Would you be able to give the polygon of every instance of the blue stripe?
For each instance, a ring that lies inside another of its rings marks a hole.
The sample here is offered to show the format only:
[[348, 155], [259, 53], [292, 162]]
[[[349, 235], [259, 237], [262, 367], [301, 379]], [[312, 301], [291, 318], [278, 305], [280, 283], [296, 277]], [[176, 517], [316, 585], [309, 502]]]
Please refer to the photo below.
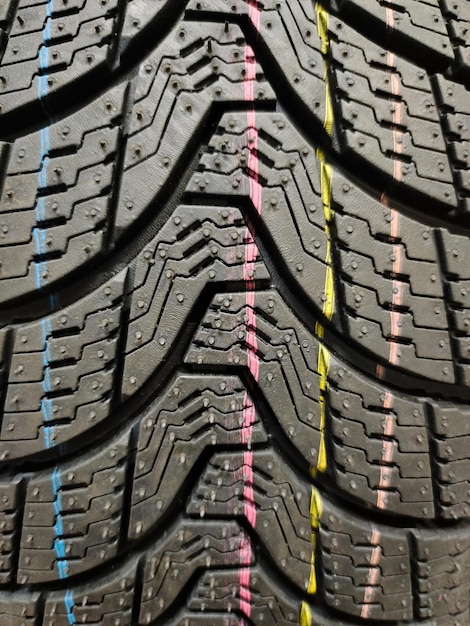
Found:
[[[44, 318], [41, 322], [43, 353], [43, 379], [42, 384], [43, 392], [43, 396], [41, 400], [40, 407], [43, 418], [44, 428], [45, 444], [47, 449], [51, 448], [54, 445], [52, 436], [55, 431], [54, 426], [50, 426], [47, 424], [53, 420], [53, 403], [46, 395], [51, 391], [50, 370], [50, 357], [48, 345], [48, 338], [51, 334], [51, 326], [49, 318]], [[56, 492], [53, 484], [54, 494]]]
[[[43, 356], [44, 371], [43, 386], [44, 396], [41, 402], [41, 411], [43, 415], [46, 448], [51, 448], [53, 444], [52, 436], [55, 431], [54, 426], [47, 424], [53, 420], [53, 409], [52, 402], [46, 395], [51, 391], [50, 372], [50, 355], [47, 340], [51, 333], [50, 319], [46, 319], [41, 322], [44, 349]], [[53, 472], [51, 480], [54, 497], [55, 531], [54, 547], [57, 557], [58, 576], [62, 579], [68, 578], [68, 570], [65, 547], [63, 524], [61, 513], [62, 507], [61, 481], [60, 472], [57, 468]], [[50, 152], [50, 140], [49, 127], [40, 130], [40, 168], [38, 174], [38, 189], [43, 189], [47, 187], [47, 173], [49, 162], [48, 156]], [[43, 32], [44, 45], [40, 48], [39, 59], [40, 70], [45, 70], [49, 65], [49, 53], [47, 44], [51, 38], [51, 17], [53, 9], [53, 0], [47, 0], [46, 9], [46, 25]], [[47, 251], [46, 234], [43, 229], [36, 228], [33, 235], [36, 254], [42, 255]], [[73, 614], [74, 604], [72, 591], [67, 591], [64, 600], [68, 621], [71, 626], [75, 625], [76, 621]], [[48, 75], [44, 73], [38, 77], [38, 96], [39, 100], [48, 95]], [[44, 197], [38, 197], [35, 208], [36, 222], [40, 223], [45, 221], [45, 202]], [[36, 266], [36, 289], [42, 289], [42, 274], [47, 271], [47, 262], [38, 262]], [[56, 305], [55, 295], [50, 295], [50, 301], [51, 309]]]
[[68, 590], [66, 593], [64, 601], [65, 606], [67, 610], [68, 619], [70, 626], [72, 626], [77, 623], [73, 614], [74, 603], [73, 596], [73, 592], [72, 592]]
[[[60, 472], [57, 467], [53, 472], [51, 480], [54, 496], [54, 505], [55, 521], [54, 530], [56, 536], [54, 540], [54, 547], [57, 557], [57, 565], [60, 579], [64, 579], [68, 577], [68, 568], [66, 558], [65, 540], [63, 538], [64, 533], [63, 524], [61, 513], [62, 507], [62, 495], [60, 491], [62, 485], [60, 476]], [[73, 592], [67, 591], [64, 599], [64, 603], [67, 613], [68, 621], [71, 626], [77, 623], [73, 614], [74, 605]]]
[[52, 444], [51, 436], [54, 431], [54, 427], [46, 425], [53, 420], [53, 409], [52, 402], [47, 396], [51, 391], [50, 371], [48, 342], [48, 338], [51, 334], [51, 326], [49, 318], [46, 318], [41, 321], [41, 325], [43, 349], [43, 370], [44, 372], [42, 384], [43, 392], [43, 397], [40, 406], [45, 426], [46, 447], [50, 448]]
[[[38, 174], [38, 190], [47, 187], [47, 171], [49, 162], [46, 158], [50, 151], [50, 141], [49, 128], [47, 127], [40, 130], [40, 168]], [[53, 9], [53, 0], [48, 0], [46, 6], [46, 24], [43, 33], [43, 45], [40, 50], [39, 55], [39, 66], [42, 71], [47, 69], [49, 65], [49, 50], [47, 44], [51, 37], [51, 16]], [[42, 229], [36, 228], [34, 231], [34, 243], [37, 256], [45, 253], [47, 249], [46, 242], [46, 234]], [[48, 77], [45, 73], [38, 76], [38, 97], [40, 100], [48, 95]], [[42, 288], [42, 274], [47, 271], [47, 262], [36, 263], [35, 276], [36, 287], [38, 290]], [[45, 202], [43, 197], [38, 197], [35, 208], [36, 218], [36, 222], [43, 222], [45, 218]]]
[[[57, 558], [57, 565], [60, 580], [68, 577], [68, 569], [66, 557], [66, 551], [65, 540], [63, 539], [64, 533], [63, 522], [61, 513], [62, 507], [62, 494], [59, 492], [62, 486], [60, 474], [60, 471], [57, 467], [52, 474], [51, 480], [54, 497], [54, 503], [53, 503], [55, 518], [54, 530], [56, 536], [54, 540], [54, 547]], [[74, 605], [73, 594], [70, 590], [65, 593], [64, 604], [67, 612], [67, 616], [70, 626], [76, 625], [76, 620], [73, 614]]]

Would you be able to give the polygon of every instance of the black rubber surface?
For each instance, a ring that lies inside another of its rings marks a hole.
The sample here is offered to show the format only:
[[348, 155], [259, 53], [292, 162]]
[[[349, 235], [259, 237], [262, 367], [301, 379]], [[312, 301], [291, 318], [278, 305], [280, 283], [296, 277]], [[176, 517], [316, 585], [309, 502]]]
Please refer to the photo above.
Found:
[[0, 626], [236, 626], [355, 626], [382, 623], [386, 626], [467, 626], [470, 622], [470, 5], [464, 0], [332, 0], [331, 4], [300, 0], [6, 0], [0, 10]]

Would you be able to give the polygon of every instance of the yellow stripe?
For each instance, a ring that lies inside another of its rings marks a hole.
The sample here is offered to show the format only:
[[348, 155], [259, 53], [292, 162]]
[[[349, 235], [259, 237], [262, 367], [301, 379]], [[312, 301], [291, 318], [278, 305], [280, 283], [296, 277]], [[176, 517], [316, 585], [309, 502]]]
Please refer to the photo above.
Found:
[[[335, 309], [335, 296], [330, 223], [334, 216], [332, 205], [332, 181], [333, 171], [330, 164], [326, 162], [323, 150], [317, 149], [317, 156], [320, 162], [320, 184], [325, 223], [324, 229], [327, 239], [327, 247], [325, 259], [326, 267], [324, 290], [324, 300], [322, 308], [323, 316], [328, 320], [332, 319]], [[320, 377], [319, 385], [320, 389], [320, 440], [318, 458], [316, 468], [313, 468], [314, 473], [318, 471], [323, 472], [327, 469], [327, 461], [325, 437], [326, 408], [325, 403], [325, 398], [327, 390], [327, 380], [330, 360], [328, 351], [324, 345], [320, 344], [318, 358], [318, 370]], [[329, 50], [328, 23], [328, 12], [321, 6], [316, 4], [318, 31], [321, 42], [322, 52], [325, 56]], [[330, 137], [333, 130], [333, 111], [329, 88], [326, 65], [324, 77], [325, 83], [325, 111], [324, 128]], [[318, 337], [322, 339], [324, 335], [324, 326], [318, 322], [315, 329]]]
[[[327, 320], [331, 320], [335, 311], [335, 298], [331, 235], [330, 224], [334, 217], [334, 212], [332, 206], [332, 181], [333, 171], [331, 165], [327, 163], [323, 151], [317, 148], [317, 157], [320, 163], [320, 184], [325, 223], [324, 228], [327, 240], [327, 246], [325, 260], [326, 268], [324, 288], [324, 300], [322, 308], [323, 315]], [[326, 396], [328, 385], [328, 374], [330, 362], [330, 354], [326, 347], [321, 343], [319, 347], [317, 367], [319, 374], [320, 438], [318, 457], [316, 467], [312, 467], [312, 474], [326, 471], [327, 465], [327, 460], [325, 436], [326, 410]], [[320, 495], [316, 488], [312, 486], [310, 513], [312, 533], [312, 551], [310, 575], [307, 590], [309, 594], [315, 594], [317, 590], [317, 583], [315, 565], [315, 552], [317, 532], [321, 513], [321, 504]], [[329, 52], [328, 20], [328, 12], [321, 6], [316, 4], [317, 21], [318, 31], [321, 41], [321, 49], [324, 56]], [[324, 79], [325, 83], [325, 117], [323, 125], [327, 135], [332, 136], [334, 119], [327, 74], [327, 68], [325, 63]], [[300, 613], [300, 626], [313, 626], [313, 619], [308, 603], [302, 602]], [[323, 340], [324, 334], [324, 326], [318, 321], [315, 330], [318, 337]]]
[[[332, 168], [325, 160], [322, 150], [317, 150], [317, 155], [320, 161], [320, 176], [322, 201], [325, 219], [325, 232], [327, 239], [327, 246], [325, 259], [326, 267], [324, 289], [324, 300], [322, 308], [322, 313], [327, 320], [331, 320], [335, 310], [335, 296], [330, 223], [334, 215], [331, 202], [332, 190]], [[320, 409], [320, 438], [318, 458], [316, 467], [314, 471], [324, 472], [327, 467], [325, 433], [326, 411], [325, 400], [330, 359], [329, 352], [323, 344], [319, 344], [319, 348], [317, 369], [319, 374], [319, 381], [320, 395], [319, 399]], [[324, 326], [318, 321], [315, 329], [318, 337], [322, 339], [324, 335]]]
[[[311, 568], [307, 591], [310, 594], [315, 594], [317, 590], [317, 584], [314, 559], [315, 557], [316, 533], [319, 526], [320, 516], [321, 518], [322, 505], [320, 495], [317, 489], [312, 486], [311, 500], [310, 505], [310, 520], [312, 532], [312, 547]], [[310, 608], [306, 602], [302, 602], [300, 613], [300, 626], [312, 626], [312, 616]]]
[[327, 55], [329, 48], [328, 25], [329, 15], [326, 9], [321, 5], [315, 2], [315, 6], [317, 17], [317, 27], [318, 31], [321, 41], [321, 50], [322, 54]]
[[312, 626], [312, 616], [311, 611], [309, 606], [306, 602], [302, 602], [301, 606], [300, 615], [300, 621], [299, 619], [300, 626]]

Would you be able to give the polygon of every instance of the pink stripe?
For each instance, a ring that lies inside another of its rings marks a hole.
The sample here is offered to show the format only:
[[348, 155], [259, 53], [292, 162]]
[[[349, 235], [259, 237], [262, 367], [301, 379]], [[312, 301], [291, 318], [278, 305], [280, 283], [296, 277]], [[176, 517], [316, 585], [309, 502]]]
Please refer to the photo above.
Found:
[[[382, 509], [386, 508], [388, 499], [388, 493], [387, 489], [390, 487], [392, 476], [392, 471], [389, 466], [393, 459], [394, 451], [393, 443], [389, 438], [383, 442], [383, 450], [381, 462], [380, 475], [377, 496], [377, 507]], [[399, 361], [399, 345], [392, 337], [399, 337], [401, 333], [401, 320], [402, 316], [400, 312], [392, 310], [390, 311], [391, 331], [391, 339], [389, 343], [389, 362], [393, 365], [398, 365]], [[402, 269], [403, 255], [403, 250], [401, 245], [393, 245], [393, 257], [392, 270], [394, 274], [400, 274]], [[394, 279], [392, 282], [392, 306], [399, 306], [402, 304], [403, 294], [403, 283]], [[395, 430], [395, 415], [390, 411], [386, 416], [384, 432], [384, 436], [392, 438]], [[399, 214], [395, 209], [391, 208], [391, 237], [395, 239], [399, 237]], [[387, 391], [383, 405], [385, 409], [391, 410], [393, 406], [393, 396]]]
[[[246, 329], [247, 361], [248, 367], [255, 381], [259, 381], [259, 370], [260, 366], [258, 357], [257, 324], [255, 305], [254, 283], [253, 279], [256, 261], [258, 257], [258, 250], [251, 231], [247, 226], [245, 237], [245, 259], [243, 273], [246, 286], [246, 304], [247, 316]], [[253, 454], [251, 450], [251, 442], [253, 425], [255, 418], [255, 409], [247, 393], [245, 393], [243, 413], [242, 442], [248, 447], [243, 456], [243, 472], [244, 486], [243, 495], [245, 516], [252, 528], [256, 528], [256, 507], [253, 488]], [[248, 148], [249, 192], [250, 198], [256, 210], [260, 215], [262, 206], [262, 188], [259, 183], [258, 132], [256, 124], [256, 112], [254, 108], [247, 111], [247, 144]], [[257, 65], [252, 48], [245, 44], [245, 66], [244, 97], [246, 102], [254, 102], [255, 94], [256, 69]], [[240, 567], [239, 580], [240, 610], [247, 618], [251, 618], [250, 567]], [[258, 7], [249, 3], [249, 17], [257, 33], [259, 33], [261, 15]], [[252, 557], [251, 544], [249, 538], [243, 548], [247, 563], [251, 563]]]
[[[394, 275], [400, 275], [402, 271], [403, 261], [403, 247], [398, 244], [394, 244], [392, 252], [393, 259], [392, 266], [392, 271]], [[404, 287], [403, 282], [394, 278], [392, 282], [392, 304], [395, 308], [401, 306], [403, 301], [403, 291]], [[399, 337], [401, 333], [401, 313], [393, 310], [390, 312], [391, 336]], [[390, 208], [391, 220], [391, 237], [396, 240], [399, 236], [400, 218], [400, 214], [392, 207]], [[394, 365], [398, 365], [399, 356], [396, 352], [397, 344], [393, 340], [390, 344], [390, 350], [389, 361]], [[392, 349], [395, 345], [395, 350]]]
[[[387, 391], [384, 398], [383, 407], [388, 411], [385, 417], [384, 434], [387, 438], [383, 443], [379, 480], [376, 503], [377, 507], [383, 509], [387, 506], [389, 489], [392, 478], [392, 469], [389, 465], [393, 462], [394, 448], [391, 439], [395, 433], [396, 417], [392, 412], [393, 404], [393, 395]], [[361, 610], [361, 618], [368, 618], [371, 611], [371, 604], [380, 574], [379, 566], [381, 553], [379, 545], [380, 533], [379, 529], [374, 529], [371, 540], [372, 545], [375, 545], [371, 557], [368, 578], [368, 585], [364, 593], [364, 603]], [[401, 315], [400, 311], [390, 310], [391, 338], [389, 345], [389, 362], [396, 366], [399, 362], [399, 345], [392, 337], [398, 338], [401, 333]], [[393, 258], [392, 271], [394, 275], [401, 275], [403, 259], [403, 249], [401, 245], [394, 243], [392, 251]], [[403, 299], [403, 283], [393, 278], [392, 283], [392, 308], [401, 306]], [[400, 225], [400, 215], [394, 208], [390, 207], [391, 220], [390, 225], [390, 235], [393, 240], [399, 239]], [[393, 141], [393, 149], [396, 154], [401, 154], [403, 149], [403, 132], [394, 126], [392, 133]], [[393, 121], [394, 125], [400, 125], [402, 121], [403, 102], [394, 102]], [[392, 71], [391, 76], [391, 87], [393, 95], [400, 95], [400, 84], [397, 74]], [[394, 180], [402, 181], [402, 162], [395, 158], [393, 168]], [[395, 29], [395, 21], [392, 8], [386, 7], [386, 23], [389, 28]], [[387, 65], [393, 69], [395, 62], [395, 56], [390, 50], [387, 54]], [[384, 370], [380, 365], [377, 369], [378, 376], [383, 376]], [[384, 193], [381, 199], [384, 205], [389, 206]]]
[[372, 532], [371, 541], [371, 545], [374, 546], [371, 553], [368, 575], [367, 584], [364, 593], [363, 603], [361, 609], [361, 618], [367, 619], [370, 615], [371, 609], [371, 604], [374, 598], [375, 593], [380, 576], [380, 570], [379, 566], [381, 554], [381, 549], [379, 545], [381, 534], [377, 528], [374, 528]]
[[[403, 132], [394, 127], [392, 131], [393, 145], [393, 149], [396, 154], [401, 154], [403, 150]], [[393, 123], [397, 125], [401, 125], [403, 102], [394, 102]], [[399, 95], [400, 91], [400, 83], [399, 78], [396, 72], [391, 71], [391, 90], [394, 95]], [[394, 158], [393, 169], [394, 180], [401, 181], [403, 176], [402, 167], [402, 162]], [[386, 7], [386, 22], [388, 29], [394, 30], [396, 25], [392, 7]], [[396, 56], [392, 51], [387, 51], [387, 65], [393, 70], [395, 63]]]
[[[377, 507], [383, 509], [387, 506], [388, 498], [388, 493], [387, 489], [390, 487], [392, 475], [389, 465], [393, 460], [394, 452], [394, 448], [393, 443], [389, 440], [383, 441], [383, 450], [381, 459], [380, 472], [376, 503]], [[391, 411], [385, 416], [384, 436], [389, 437], [393, 436], [395, 429], [395, 417]], [[385, 409], [391, 409], [393, 405], [393, 396], [387, 391], [383, 405]]]
[[[403, 102], [393, 101], [394, 105], [392, 119], [394, 126], [392, 131], [393, 151], [398, 155], [403, 152], [403, 131], [395, 127], [395, 125], [400, 125], [402, 121]], [[387, 65], [392, 69], [391, 76], [391, 86], [392, 94], [396, 95], [400, 95], [400, 81], [397, 73], [393, 71], [395, 63], [396, 57], [393, 52], [387, 51]], [[394, 158], [393, 165], [393, 176], [395, 180], [400, 181], [403, 179], [402, 161]], [[395, 24], [392, 10], [387, 7], [387, 24], [390, 28], [394, 28]], [[391, 22], [389, 25], [389, 12], [391, 15]]]
[[249, 17], [255, 29], [258, 35], [260, 31], [261, 19], [261, 14], [260, 9], [258, 3], [252, 0], [248, 0], [249, 6]]
[[252, 451], [244, 451], [244, 458], [245, 481], [244, 490], [244, 513], [248, 521], [253, 528], [256, 526], [256, 507], [253, 488], [253, 473], [252, 469], [253, 465], [253, 455]]

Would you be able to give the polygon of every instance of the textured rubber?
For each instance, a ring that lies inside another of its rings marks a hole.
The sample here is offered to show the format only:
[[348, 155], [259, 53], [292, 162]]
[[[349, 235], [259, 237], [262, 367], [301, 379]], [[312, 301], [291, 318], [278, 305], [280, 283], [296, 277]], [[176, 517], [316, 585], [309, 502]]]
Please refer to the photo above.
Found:
[[466, 0], [330, 0], [184, 0], [8, 0], [0, 4], [0, 626], [294, 626], [406, 626], [467, 626], [470, 622], [470, 52], [470, 12]]

